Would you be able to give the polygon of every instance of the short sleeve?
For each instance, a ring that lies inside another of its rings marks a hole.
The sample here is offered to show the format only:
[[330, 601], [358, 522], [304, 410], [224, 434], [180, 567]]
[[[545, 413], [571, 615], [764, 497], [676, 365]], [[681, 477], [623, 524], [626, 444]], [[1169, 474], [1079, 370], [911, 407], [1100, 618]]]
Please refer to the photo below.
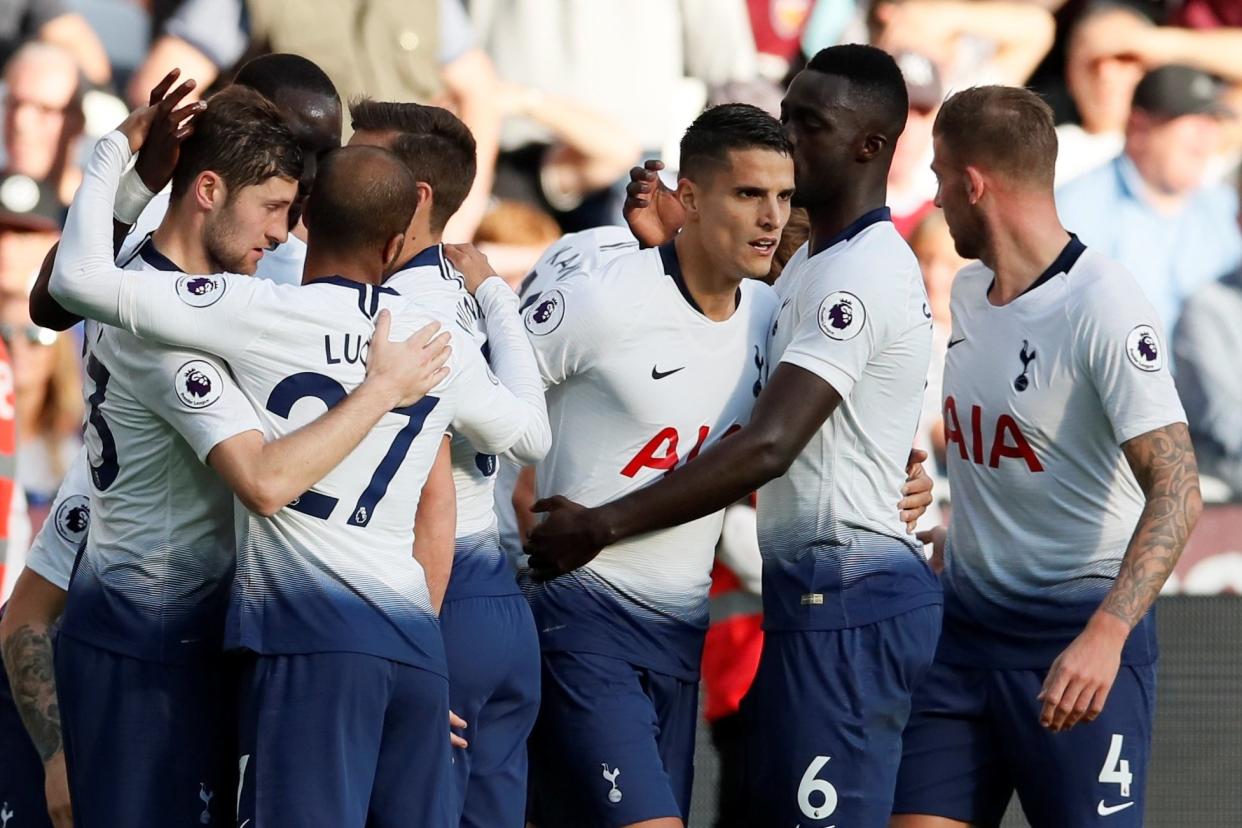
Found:
[[1080, 363], [1093, 383], [1118, 444], [1149, 432], [1186, 419], [1169, 367], [1169, 348], [1155, 311], [1133, 278], [1118, 269], [1103, 275], [1097, 283], [1080, 285], [1075, 293], [1081, 300], [1072, 312], [1077, 318], [1070, 321], [1077, 334], [1076, 342]]
[[534, 350], [537, 362], [545, 387], [552, 387], [589, 368], [598, 356], [598, 350], [606, 335], [608, 316], [604, 311], [604, 297], [599, 285], [590, 278], [580, 278], [559, 284], [554, 288], [541, 292], [525, 309], [523, 323]]
[[202, 353], [187, 351], [164, 351], [137, 391], [142, 403], [178, 432], [202, 462], [216, 445], [236, 435], [253, 430], [262, 431], [262, 425], [252, 405], [243, 394], [225, 365], [218, 360]]
[[[848, 397], [874, 355], [883, 349], [890, 323], [889, 317], [895, 313], [905, 315], [907, 303], [893, 297], [881, 298], [872, 274], [858, 272], [851, 262], [832, 262], [832, 278], [819, 278], [820, 274], [810, 273], [792, 301], [797, 303], [794, 310], [795, 330], [779, 361], [800, 367], [816, 375], [833, 387], [843, 399]], [[817, 267], [813, 259], [805, 267]]]
[[67, 590], [77, 552], [86, 540], [90, 524], [90, 483], [88, 450], [83, 446], [64, 477], [47, 517], [27, 554], [26, 566], [60, 589]]

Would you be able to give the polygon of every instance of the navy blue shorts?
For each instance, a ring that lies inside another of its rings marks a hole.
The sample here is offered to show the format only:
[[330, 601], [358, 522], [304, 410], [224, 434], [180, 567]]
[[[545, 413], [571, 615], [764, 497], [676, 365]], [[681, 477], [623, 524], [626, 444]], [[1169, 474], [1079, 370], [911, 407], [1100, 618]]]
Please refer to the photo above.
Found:
[[238, 824], [253, 828], [285, 828], [289, 826], [331, 826], [335, 828], [449, 828], [453, 825], [448, 710], [448, 683], [444, 677], [408, 665], [373, 656], [350, 653], [318, 653], [299, 655], [250, 655], [242, 657], [238, 704], [239, 742], [236, 767], [241, 777], [237, 789]]
[[520, 593], [506, 596], [464, 598], [445, 602], [439, 618], [448, 661], [450, 708], [467, 721], [467, 750], [454, 750], [453, 767], [459, 823], [464, 828], [524, 828], [528, 778], [527, 743], [538, 713], [541, 669], [538, 635], [528, 602]]
[[7, 828], [51, 828], [44, 791], [44, 773], [42, 761], [22, 723], [11, 693], [7, 675], [0, 665], [0, 819]]
[[747, 726], [747, 763], [749, 824], [808, 828], [837, 825], [853, 828], [884, 828], [888, 825], [901, 750], [902, 733], [910, 713], [912, 693], [932, 663], [940, 630], [941, 606], [927, 606], [869, 625], [835, 631], [767, 631], [755, 682], [741, 705]]
[[1052, 733], [1039, 725], [1041, 706], [1038, 698], [1047, 670], [981, 669], [937, 662], [915, 696], [915, 709], [906, 731], [894, 812], [940, 816], [987, 828], [998, 826], [1015, 791], [1032, 828], [1073, 828], [1103, 825], [1113, 828], [1136, 828], [1143, 824], [1145, 786], [1154, 713], [1155, 665], [1122, 666], [1100, 716], [1094, 722], [1082, 723], [1063, 733]]
[[56, 679], [75, 828], [115, 828], [119, 826], [158, 826], [221, 825], [231, 823], [235, 778], [230, 771], [233, 748], [232, 689], [225, 657], [209, 656], [188, 664], [171, 665], [136, 659], [99, 648], [62, 634], [55, 644]]
[[545, 652], [543, 656], [542, 704], [531, 743], [531, 821], [540, 828], [614, 828], [657, 818], [686, 818], [689, 812], [699, 684], [634, 666], [619, 659], [583, 653]]

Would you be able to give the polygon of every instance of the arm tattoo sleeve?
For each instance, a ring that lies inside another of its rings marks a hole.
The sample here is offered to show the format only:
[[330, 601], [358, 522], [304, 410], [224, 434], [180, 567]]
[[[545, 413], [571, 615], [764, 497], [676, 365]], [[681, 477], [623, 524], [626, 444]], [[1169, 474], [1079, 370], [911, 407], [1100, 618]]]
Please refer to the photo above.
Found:
[[1125, 443], [1122, 447], [1130, 466], [1146, 496], [1146, 504], [1127, 549], [1114, 586], [1100, 607], [1134, 626], [1150, 608], [1181, 554], [1202, 509], [1197, 464], [1186, 425], [1177, 423], [1139, 436]]
[[14, 700], [20, 716], [40, 756], [45, 762], [62, 748], [61, 726], [53, 666], [52, 628], [27, 624], [20, 627], [3, 641], [3, 659], [10, 681]]

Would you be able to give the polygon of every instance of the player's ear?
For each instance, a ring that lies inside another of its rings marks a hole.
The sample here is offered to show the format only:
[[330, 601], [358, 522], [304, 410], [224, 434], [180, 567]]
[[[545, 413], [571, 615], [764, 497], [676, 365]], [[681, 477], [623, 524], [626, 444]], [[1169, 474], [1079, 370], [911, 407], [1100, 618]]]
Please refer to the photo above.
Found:
[[887, 145], [888, 141], [887, 137], [878, 133], [869, 133], [863, 137], [861, 144], [858, 149], [857, 156], [858, 160], [863, 161], [870, 161], [879, 155]]
[[681, 178], [678, 182], [677, 189], [675, 195], [679, 202], [687, 213], [697, 213], [698, 209], [698, 196], [697, 185], [691, 180], [687, 178]]
[[405, 240], [405, 234], [398, 233], [393, 235], [387, 242], [383, 249], [383, 272], [386, 276], [394, 269], [404, 246]]
[[218, 204], [223, 202], [227, 196], [227, 187], [221, 177], [216, 173], [210, 170], [205, 170], [196, 177], [191, 188], [191, 194], [197, 206], [203, 210], [211, 210]]
[[415, 211], [415, 217], [428, 214], [434, 207], [434, 191], [428, 183], [421, 181], [416, 182], [417, 196], [417, 205]]
[[967, 195], [969, 203], [973, 205], [978, 203], [982, 197], [986, 187], [984, 177], [978, 168], [973, 166], [967, 166], [965, 170], [964, 183], [967, 190]]

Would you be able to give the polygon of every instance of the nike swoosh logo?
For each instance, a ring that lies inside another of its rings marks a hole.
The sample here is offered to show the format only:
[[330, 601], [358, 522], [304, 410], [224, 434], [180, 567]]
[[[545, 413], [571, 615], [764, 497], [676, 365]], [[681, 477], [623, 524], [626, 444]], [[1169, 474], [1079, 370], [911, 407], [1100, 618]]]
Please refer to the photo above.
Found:
[[1097, 811], [1100, 816], [1108, 816], [1124, 810], [1136, 804], [1132, 801], [1112, 806], [1105, 805], [1105, 801], [1101, 800], [1098, 804]]
[[955, 340], [952, 340], [948, 343], [947, 348], [950, 349], [955, 346], [961, 343], [966, 341], [966, 337], [963, 337]]
[[659, 380], [683, 370], [687, 366], [684, 366], [664, 372], [659, 371], [657, 367], [653, 365], [651, 376], [653, 380]]

